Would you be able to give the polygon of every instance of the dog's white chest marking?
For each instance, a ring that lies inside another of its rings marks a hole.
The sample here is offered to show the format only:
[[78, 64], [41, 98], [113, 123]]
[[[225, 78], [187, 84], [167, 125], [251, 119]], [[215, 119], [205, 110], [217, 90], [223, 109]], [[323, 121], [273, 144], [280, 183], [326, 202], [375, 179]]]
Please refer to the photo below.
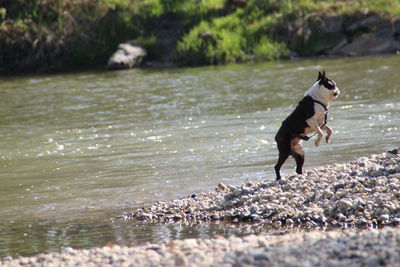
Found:
[[310, 126], [305, 129], [305, 133], [306, 135], [310, 133], [314, 132], [317, 130], [316, 127], [322, 127], [325, 122], [326, 110], [319, 104], [315, 103], [314, 106], [314, 108], [315, 114], [305, 122]]

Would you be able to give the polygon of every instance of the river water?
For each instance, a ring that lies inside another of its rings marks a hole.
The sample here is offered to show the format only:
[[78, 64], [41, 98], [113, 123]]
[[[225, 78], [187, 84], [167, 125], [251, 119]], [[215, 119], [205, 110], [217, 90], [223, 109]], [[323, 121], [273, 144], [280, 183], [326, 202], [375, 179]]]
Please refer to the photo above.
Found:
[[[330, 106], [329, 123], [334, 130], [332, 143], [315, 148], [312, 141], [305, 143], [306, 155], [305, 170], [328, 164], [341, 163], [374, 153], [380, 153], [399, 145], [400, 109], [399, 56], [305, 60], [256, 64], [158, 70], [134, 70], [0, 78], [0, 257], [7, 255], [29, 255], [44, 251], [56, 251], [67, 246], [82, 248], [104, 245], [108, 243], [135, 245], [148, 241], [155, 242], [174, 238], [207, 237], [216, 234], [232, 234], [231, 230], [219, 225], [199, 226], [145, 225], [120, 222], [110, 219], [125, 212], [158, 200], [166, 200], [212, 190], [219, 181], [228, 184], [239, 184], [249, 180], [255, 182], [274, 178], [273, 167], [277, 158], [277, 152], [273, 137], [282, 121], [293, 109], [304, 93], [316, 80], [318, 71], [326, 69], [328, 76], [336, 81], [343, 94]], [[294, 161], [290, 158], [283, 167], [283, 175], [294, 172]]]

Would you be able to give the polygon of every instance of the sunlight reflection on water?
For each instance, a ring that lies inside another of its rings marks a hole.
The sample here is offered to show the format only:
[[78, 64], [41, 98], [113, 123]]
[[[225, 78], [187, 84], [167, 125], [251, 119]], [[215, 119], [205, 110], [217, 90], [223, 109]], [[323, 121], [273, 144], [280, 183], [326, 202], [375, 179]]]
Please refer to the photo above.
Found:
[[[399, 83], [393, 81], [400, 67], [398, 56], [319, 60], [307, 60], [260, 64], [166, 70], [139, 70], [11, 78], [3, 79], [0, 85], [1, 98], [0, 159], [1, 173], [0, 216], [2, 221], [19, 220], [25, 218], [68, 221], [111, 213], [117, 215], [123, 211], [159, 200], [173, 199], [200, 192], [212, 190], [218, 182], [237, 184], [250, 180], [255, 182], [274, 178], [273, 169], [277, 155], [274, 136], [281, 123], [316, 79], [317, 71], [325, 68], [329, 76], [336, 81], [342, 92], [341, 98], [331, 104], [329, 122], [335, 132], [330, 145], [322, 144], [320, 148], [315, 148], [312, 141], [305, 144], [306, 154], [305, 168], [309, 169], [323, 165], [347, 161], [373, 153], [380, 153], [399, 145], [400, 106]], [[294, 162], [290, 160], [283, 167], [284, 174], [293, 172]]]

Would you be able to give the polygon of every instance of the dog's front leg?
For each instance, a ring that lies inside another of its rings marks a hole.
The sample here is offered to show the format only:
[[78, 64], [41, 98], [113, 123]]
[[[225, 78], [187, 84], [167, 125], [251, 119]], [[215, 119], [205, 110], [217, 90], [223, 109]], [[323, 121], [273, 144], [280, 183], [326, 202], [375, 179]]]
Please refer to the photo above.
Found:
[[327, 144], [330, 144], [330, 140], [333, 132], [331, 127], [326, 124], [321, 128], [327, 132], [326, 141]]
[[317, 120], [313, 118], [309, 118], [311, 119], [306, 120], [307, 124], [317, 133], [318, 137], [316, 141], [315, 142], [315, 146], [318, 147], [319, 147], [321, 140], [323, 136], [323, 133], [321, 128], [320, 128]]

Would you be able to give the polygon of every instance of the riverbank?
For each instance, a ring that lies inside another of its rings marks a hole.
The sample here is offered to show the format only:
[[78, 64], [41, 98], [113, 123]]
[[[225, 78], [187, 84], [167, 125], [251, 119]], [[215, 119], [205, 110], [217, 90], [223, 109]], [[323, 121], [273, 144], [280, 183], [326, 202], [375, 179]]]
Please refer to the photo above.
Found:
[[83, 1], [79, 2], [67, 0], [61, 1], [51, 0], [47, 1], [5, 1], [0, 8], [0, 73], [13, 74], [32, 72], [59, 72], [80, 69], [97, 69], [104, 66], [119, 44], [127, 42], [143, 47], [146, 51], [146, 56], [141, 62], [143, 66], [190, 66], [250, 62], [313, 56], [347, 56], [387, 54], [396, 53], [400, 50], [400, 24], [399, 20], [400, 8], [397, 1], [320, 1], [314, 0], [300, 1], [276, 1], [272, 3], [258, 0], [178, 1], [158, 1], [121, 0]]
[[151, 244], [134, 248], [115, 246], [85, 250], [77, 250], [70, 248], [65, 248], [61, 253], [41, 254], [35, 257], [23, 257], [15, 259], [6, 259], [0, 262], [2, 266], [95, 266], [397, 266], [400, 261], [400, 231], [396, 229], [383, 229], [385, 230], [345, 231], [293, 233], [282, 236], [259, 235], [259, 236], [252, 235], [241, 238], [234, 237], [226, 238], [218, 237], [211, 239], [195, 239], [179, 240], [158, 244]]
[[156, 203], [130, 213], [124, 214], [124, 218], [130, 218], [153, 222], [169, 222], [173, 221], [190, 222], [222, 221], [229, 222], [247, 222], [277, 226], [285, 225], [298, 227], [303, 226], [309, 227], [316, 226], [352, 226], [365, 227], [371, 225], [400, 225], [400, 159], [398, 148], [389, 152], [360, 158], [349, 163], [329, 165], [312, 170], [306, 171], [304, 175], [291, 174], [279, 181], [268, 180], [258, 183], [248, 182], [238, 186], [227, 185], [219, 183], [215, 191], [191, 196], [177, 200]]
[[[239, 264], [280, 266], [285, 265], [307, 266], [326, 265], [340, 265], [395, 266], [400, 260], [400, 234], [398, 230], [400, 219], [400, 149], [394, 149], [389, 152], [360, 158], [345, 164], [334, 164], [308, 171], [303, 175], [288, 175], [282, 182], [268, 181], [260, 183], [247, 183], [237, 186], [219, 184], [215, 191], [166, 202], [158, 202], [153, 205], [122, 216], [125, 219], [131, 219], [133, 223], [137, 219], [152, 222], [202, 223], [214, 220], [235, 223], [244, 222], [267, 227], [278, 227], [285, 226], [289, 230], [287, 234], [277, 236], [264, 234], [224, 238], [175, 240], [167, 242], [136, 247], [123, 247], [112, 244], [106, 247], [83, 250], [64, 248], [60, 253], [45, 253], [33, 257], [5, 258], [0, 262], [1, 266], [46, 266], [50, 265], [75, 266], [121, 265], [150, 266], [156, 265], [169, 266], [230, 266]], [[319, 231], [327, 226], [339, 226], [348, 230]], [[310, 232], [290, 231], [293, 227], [311, 229], [317, 229]]]

